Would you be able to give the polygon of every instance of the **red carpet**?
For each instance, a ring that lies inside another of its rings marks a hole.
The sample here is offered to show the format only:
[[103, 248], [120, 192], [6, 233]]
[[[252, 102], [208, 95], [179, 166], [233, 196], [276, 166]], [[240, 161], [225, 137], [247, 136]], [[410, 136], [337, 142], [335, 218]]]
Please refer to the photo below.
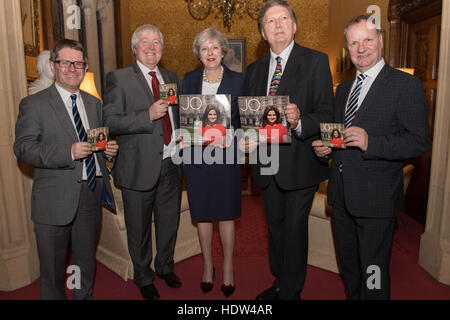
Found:
[[[270, 286], [273, 280], [269, 267], [268, 258], [267, 229], [265, 223], [262, 200], [260, 196], [243, 197], [242, 210], [243, 214], [236, 224], [235, 259], [234, 258], [235, 271], [236, 291], [228, 300], [252, 300], [260, 292]], [[437, 299], [450, 300], [450, 286], [439, 283], [418, 265], [419, 238], [423, 231], [423, 227], [417, 222], [403, 213], [402, 217], [406, 226], [406, 230], [396, 230], [394, 238], [393, 254], [391, 263], [392, 295], [393, 300]], [[191, 258], [175, 264], [175, 271], [183, 281], [183, 286], [178, 289], [169, 289], [161, 279], [155, 278], [155, 284], [164, 300], [212, 300], [225, 299], [220, 290], [222, 279], [222, 266], [221, 249], [218, 233], [215, 227], [213, 242], [213, 256], [216, 269], [216, 278], [213, 290], [207, 294], [202, 293], [199, 286], [202, 270], [202, 260], [200, 255]], [[302, 296], [303, 300], [338, 300], [345, 299], [343, 283], [339, 275], [314, 267], [308, 266], [306, 281]], [[125, 300], [142, 299], [138, 289], [131, 280], [125, 282], [102, 264], [98, 263], [96, 281], [94, 289], [94, 297], [99, 300], [120, 299]], [[0, 292], [0, 300], [10, 300], [39, 299], [39, 279], [30, 285], [12, 292]]]

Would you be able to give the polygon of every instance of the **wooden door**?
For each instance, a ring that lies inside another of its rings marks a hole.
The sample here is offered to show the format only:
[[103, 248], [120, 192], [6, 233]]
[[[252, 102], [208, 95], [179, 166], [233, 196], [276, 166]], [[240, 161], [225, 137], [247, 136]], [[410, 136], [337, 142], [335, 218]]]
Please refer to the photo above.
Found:
[[[424, 87], [428, 104], [428, 121], [431, 138], [433, 134], [435, 111], [438, 73], [439, 53], [439, 45], [441, 18], [439, 15], [411, 25], [410, 24], [408, 35], [408, 43], [406, 64], [415, 69], [415, 75], [422, 80]], [[425, 224], [431, 161], [431, 150], [419, 157], [407, 161], [415, 166], [415, 173], [412, 179], [406, 195], [405, 211], [423, 224]]]
[[[390, 6], [391, 40], [390, 47], [389, 64], [394, 67], [406, 67], [415, 69], [414, 75], [422, 80], [428, 105], [428, 120], [431, 138], [433, 135], [438, 75], [439, 52], [442, 0], [390, 0]], [[416, 167], [405, 197], [405, 212], [420, 222], [424, 225], [426, 220], [426, 216], [431, 160], [431, 149], [419, 157], [405, 161], [405, 164], [412, 164]]]

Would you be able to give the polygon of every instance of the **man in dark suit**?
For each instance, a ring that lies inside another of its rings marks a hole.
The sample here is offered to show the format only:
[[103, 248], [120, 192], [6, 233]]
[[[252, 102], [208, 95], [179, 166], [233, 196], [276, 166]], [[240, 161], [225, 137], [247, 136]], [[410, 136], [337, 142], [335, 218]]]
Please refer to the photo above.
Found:
[[[320, 162], [315, 156], [311, 147], [312, 141], [320, 137], [319, 123], [331, 121], [332, 113], [332, 83], [328, 60], [325, 54], [303, 47], [294, 42], [294, 38], [297, 28], [295, 14], [285, 0], [268, 1], [260, 12], [258, 24], [261, 35], [270, 44], [270, 53], [248, 67], [246, 90], [247, 96], [288, 95], [290, 104], [286, 106], [285, 113], [293, 134], [292, 143], [279, 145], [279, 171], [272, 175], [261, 175], [261, 165], [254, 165], [253, 170], [254, 180], [262, 189], [269, 232], [269, 255], [271, 269], [276, 278], [272, 286], [257, 296], [257, 300], [276, 299], [299, 299], [306, 275], [308, 248], [308, 218], [315, 192], [319, 183], [327, 178], [327, 165]], [[277, 86], [277, 71], [281, 66], [282, 76]]]
[[152, 259], [152, 242], [151, 227], [153, 211], [154, 215], [157, 253], [155, 259], [155, 268], [159, 277], [163, 278], [170, 287], [178, 288], [182, 283], [173, 271], [174, 263], [173, 259], [180, 212], [182, 167], [173, 163], [171, 159], [175, 150], [175, 129], [179, 128], [179, 110], [177, 105], [169, 107], [167, 102], [159, 98], [159, 84], [175, 83], [180, 89], [180, 83], [177, 75], [158, 66], [164, 46], [163, 37], [159, 29], [151, 25], [143, 25], [134, 32], [132, 39], [132, 48], [136, 61], [133, 65], [108, 74], [104, 102], [105, 123], [110, 127], [110, 132], [116, 137], [121, 150], [118, 155], [113, 173], [114, 180], [117, 186], [121, 187], [124, 206], [125, 221], [127, 229], [128, 247], [134, 268], [134, 281], [140, 289], [144, 299], [159, 299], [159, 294], [153, 283], [155, 273], [150, 266]]
[[55, 83], [46, 89], [23, 99], [20, 104], [16, 128], [14, 151], [18, 159], [35, 167], [32, 195], [31, 215], [34, 222], [40, 266], [41, 299], [66, 299], [65, 282], [67, 251], [71, 240], [72, 246], [72, 263], [79, 272], [73, 275], [81, 275], [80, 288], [74, 280], [75, 287], [74, 299], [91, 299], [95, 272], [95, 252], [101, 218], [101, 205], [102, 193], [104, 186], [112, 198], [108, 171], [105, 164], [105, 156], [114, 157], [117, 153], [118, 147], [116, 141], [109, 141], [104, 152], [93, 153], [90, 143], [86, 142], [86, 129], [102, 127], [102, 109], [101, 102], [91, 94], [78, 90], [88, 67], [84, 48], [80, 43], [72, 40], [62, 40], [57, 42], [51, 53], [50, 66], [55, 76]]
[[335, 122], [345, 123], [344, 140], [348, 149], [332, 149], [324, 146], [320, 140], [312, 143], [318, 157], [326, 158], [332, 153], [332, 169], [328, 187], [328, 202], [333, 208], [333, 222], [340, 265], [344, 277], [347, 299], [390, 299], [390, 284], [389, 267], [395, 218], [403, 209], [403, 164], [402, 160], [420, 155], [430, 147], [430, 140], [427, 121], [427, 106], [422, 85], [420, 80], [403, 72], [394, 69], [387, 65], [382, 57], [383, 41], [382, 36], [368, 16], [359, 16], [349, 22], [344, 32], [351, 59], [357, 70], [356, 76], [337, 87], [335, 106]]

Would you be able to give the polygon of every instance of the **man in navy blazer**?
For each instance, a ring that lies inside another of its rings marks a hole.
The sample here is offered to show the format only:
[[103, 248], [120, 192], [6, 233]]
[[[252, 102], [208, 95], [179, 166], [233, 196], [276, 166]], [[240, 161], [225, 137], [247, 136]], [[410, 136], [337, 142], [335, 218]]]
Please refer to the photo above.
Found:
[[277, 63], [277, 58], [281, 57], [282, 76], [275, 95], [288, 95], [290, 104], [286, 106], [285, 113], [293, 134], [292, 143], [279, 145], [279, 171], [272, 175], [261, 175], [261, 165], [253, 165], [253, 178], [262, 189], [269, 232], [269, 254], [271, 270], [275, 277], [274, 285], [257, 296], [257, 300], [276, 299], [299, 299], [306, 275], [308, 248], [308, 218], [315, 192], [319, 183], [327, 179], [327, 164], [321, 163], [315, 156], [311, 146], [312, 141], [320, 137], [320, 122], [329, 122], [332, 117], [332, 82], [328, 59], [326, 54], [303, 47], [294, 42], [294, 38], [297, 28], [295, 14], [285, 0], [268, 1], [260, 12], [258, 21], [260, 33], [270, 46], [270, 53], [250, 65], [247, 72], [246, 96], [265, 96], [269, 94], [271, 82]]
[[115, 184], [121, 188], [123, 200], [128, 246], [134, 269], [134, 281], [140, 289], [142, 296], [146, 299], [152, 300], [159, 299], [160, 295], [153, 283], [155, 271], [150, 267], [152, 259], [152, 243], [151, 226], [154, 212], [156, 244], [155, 270], [158, 276], [165, 280], [168, 286], [175, 288], [181, 287], [181, 281], [173, 271], [174, 263], [173, 259], [180, 214], [182, 167], [172, 162], [176, 139], [174, 131], [179, 127], [179, 110], [177, 105], [169, 107], [167, 102], [159, 98], [159, 84], [175, 83], [180, 88], [179, 76], [158, 66], [164, 46], [163, 36], [157, 27], [150, 25], [144, 25], [137, 28], [132, 37], [132, 47], [136, 62], [131, 66], [109, 73], [107, 77], [104, 104], [105, 124], [110, 127], [110, 133], [116, 137], [121, 150], [118, 155], [113, 173]]
[[333, 208], [333, 222], [340, 265], [344, 278], [347, 299], [390, 299], [390, 283], [389, 268], [395, 219], [403, 207], [403, 160], [420, 155], [430, 147], [430, 141], [427, 117], [427, 105], [422, 84], [419, 79], [394, 69], [387, 65], [382, 57], [383, 42], [382, 35], [368, 16], [359, 16], [349, 22], [344, 32], [351, 59], [357, 70], [356, 76], [337, 87], [335, 106], [335, 122], [345, 123], [344, 140], [348, 149], [331, 149], [322, 145], [321, 141], [314, 141], [313, 146], [317, 156], [326, 159], [332, 154], [331, 176], [328, 185], [328, 202]]

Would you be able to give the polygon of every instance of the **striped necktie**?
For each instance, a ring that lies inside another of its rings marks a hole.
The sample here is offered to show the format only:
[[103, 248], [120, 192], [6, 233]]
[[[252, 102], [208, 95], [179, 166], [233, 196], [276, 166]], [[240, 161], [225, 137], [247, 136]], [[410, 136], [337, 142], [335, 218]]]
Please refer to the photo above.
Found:
[[[72, 101], [72, 111], [77, 133], [79, 138], [80, 142], [87, 142], [87, 135], [79, 114], [76, 102], [77, 95], [72, 93], [71, 97]], [[85, 168], [86, 168], [88, 186], [93, 192], [96, 184], [96, 166], [94, 156], [92, 152], [88, 157], [84, 159]]]
[[357, 83], [355, 87], [352, 91], [349, 98], [345, 113], [345, 121], [344, 119], [345, 128], [349, 127], [351, 124], [356, 115], [356, 113], [359, 107], [358, 105], [358, 101], [363, 82], [367, 76], [367, 75], [360, 73], [357, 79]]
[[272, 96], [276, 95], [277, 90], [282, 76], [282, 69], [281, 62], [281, 58], [279, 55], [276, 59], [277, 63], [275, 71], [272, 78], [269, 90], [269, 95]]

